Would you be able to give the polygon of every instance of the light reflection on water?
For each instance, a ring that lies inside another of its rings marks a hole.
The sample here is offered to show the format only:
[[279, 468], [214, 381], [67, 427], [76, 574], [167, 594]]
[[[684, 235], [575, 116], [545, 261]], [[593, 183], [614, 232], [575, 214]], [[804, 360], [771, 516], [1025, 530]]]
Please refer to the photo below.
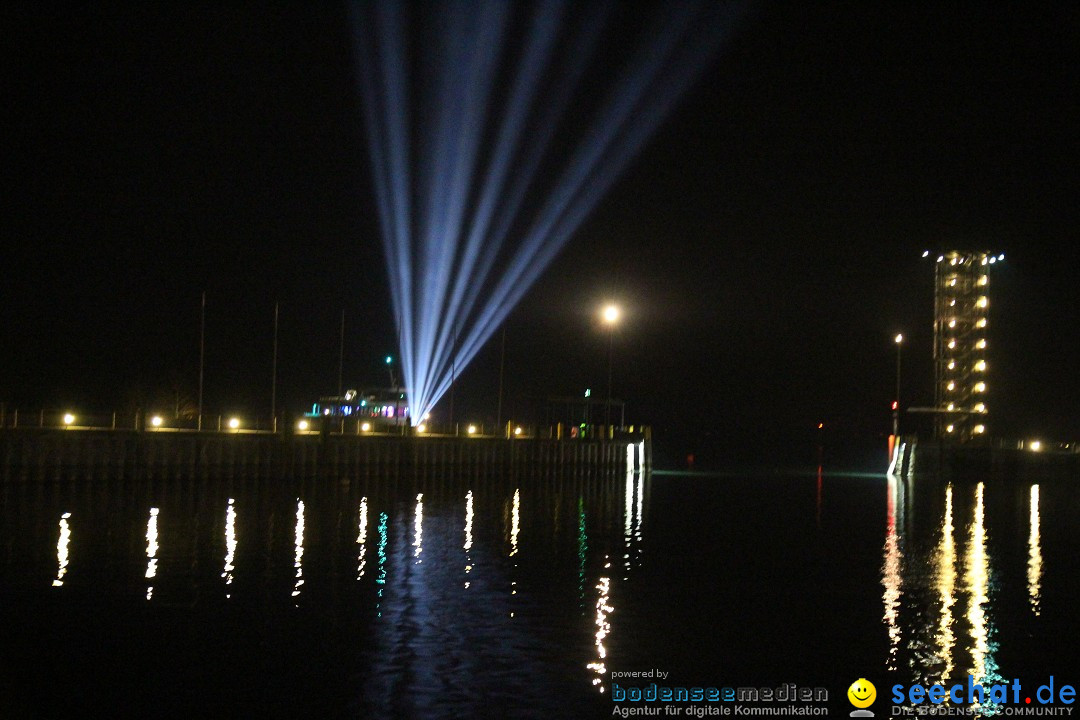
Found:
[[1042, 574], [1042, 555], [1040, 535], [1039, 496], [1039, 485], [1035, 484], [1031, 487], [1029, 495], [1029, 536], [1028, 545], [1029, 553], [1027, 575], [1027, 581], [1030, 605], [1032, 611], [1036, 616], [1040, 615], [1040, 586]]
[[[717, 648], [699, 680], [724, 680], [721, 668], [737, 667], [753, 654], [729, 635], [749, 618], [781, 616], [799, 608], [771, 595], [779, 576], [810, 600], [819, 587], [797, 575], [797, 562], [845, 565], [849, 583], [866, 557], [863, 591], [872, 591], [873, 625], [864, 629], [873, 659], [913, 682], [952, 683], [971, 675], [988, 685], [1024, 670], [1008, 658], [1002, 628], [1053, 616], [1053, 597], [1062, 580], [1044, 543], [1054, 533], [1053, 490], [1035, 485], [1012, 489], [988, 483], [922, 483], [906, 478], [839, 478], [818, 472], [757, 489], [756, 481], [685, 480], [668, 487], [633, 469], [607, 481], [544, 486], [508, 478], [502, 483], [416, 486], [392, 491], [362, 484], [343, 490], [282, 488], [274, 499], [246, 489], [194, 490], [178, 498], [146, 497], [123, 516], [110, 506], [70, 504], [60, 496], [42, 514], [39, 537], [40, 587], [64, 587], [57, 599], [84, 593], [132, 594], [147, 611], [190, 606], [213, 617], [213, 598], [257, 614], [280, 603], [292, 613], [267, 622], [288, 632], [292, 620], [310, 615], [340, 630], [353, 654], [344, 656], [357, 676], [372, 678], [359, 708], [411, 693], [416, 704], [387, 711], [402, 716], [436, 707], [445, 692], [473, 710], [482, 695], [509, 704], [514, 692], [542, 703], [542, 686], [524, 688], [524, 679], [541, 677], [540, 657], [562, 681], [580, 683], [587, 696], [608, 698], [612, 670], [641, 670], [655, 653], [677, 658], [696, 633]], [[828, 609], [797, 626], [801, 643], [822, 642], [833, 613]], [[845, 545], [838, 556], [820, 538], [838, 529], [859, 536], [864, 556]], [[869, 499], [877, 505], [864, 534], [854, 525]], [[499, 679], [472, 690], [459, 685], [473, 675]], [[79, 518], [79, 553], [72, 556], [72, 514], [62, 508]], [[1008, 592], [1024, 617], [1008, 615]], [[846, 508], [837, 487], [856, 496]], [[664, 502], [657, 518], [656, 493]]]
[[[158, 542], [158, 522], [159, 508], [151, 508], [147, 526], [146, 537], [147, 542], [146, 553], [148, 560], [147, 568], [145, 572], [145, 578], [151, 580], [156, 577], [158, 563], [157, 556], [159, 547]], [[150, 600], [153, 595], [154, 586], [152, 582], [147, 586], [146, 595], [146, 599]]]
[[51, 584], [56, 587], [60, 587], [64, 584], [63, 579], [67, 573], [69, 561], [69, 549], [71, 537], [71, 533], [68, 520], [71, 516], [71, 512], [66, 512], [62, 514], [59, 523], [59, 538], [57, 544], [57, 561], [58, 567], [56, 577]]

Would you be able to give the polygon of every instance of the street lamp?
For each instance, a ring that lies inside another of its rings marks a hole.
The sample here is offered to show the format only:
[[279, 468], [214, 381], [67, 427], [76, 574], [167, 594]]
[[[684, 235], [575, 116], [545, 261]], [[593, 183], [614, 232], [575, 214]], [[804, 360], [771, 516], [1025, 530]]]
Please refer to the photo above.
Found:
[[902, 343], [904, 339], [902, 334], [896, 334], [895, 341], [897, 350], [896, 373], [896, 386], [894, 407], [893, 420], [893, 436], [899, 436], [900, 392], [901, 368], [901, 351]]
[[613, 338], [614, 330], [620, 318], [620, 309], [614, 304], [607, 304], [602, 311], [602, 319], [608, 328], [609, 343], [608, 350], [608, 373], [606, 415], [605, 425], [610, 428], [610, 418], [612, 397], [613, 343]]

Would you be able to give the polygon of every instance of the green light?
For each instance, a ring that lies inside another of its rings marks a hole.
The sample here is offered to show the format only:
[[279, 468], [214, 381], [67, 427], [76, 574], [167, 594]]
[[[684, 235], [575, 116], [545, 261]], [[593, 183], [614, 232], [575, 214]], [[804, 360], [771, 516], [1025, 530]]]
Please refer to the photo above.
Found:
[[587, 398], [591, 396], [591, 389], [587, 388], [584, 395]]
[[387, 355], [385, 359], [386, 364], [392, 364], [392, 356]]

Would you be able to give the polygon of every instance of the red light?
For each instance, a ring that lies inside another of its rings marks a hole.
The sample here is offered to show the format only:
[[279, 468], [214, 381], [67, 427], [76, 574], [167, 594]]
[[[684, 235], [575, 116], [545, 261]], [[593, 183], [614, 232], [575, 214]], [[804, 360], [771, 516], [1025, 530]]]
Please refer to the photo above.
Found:
[[898, 403], [897, 401], [893, 401], [891, 407], [892, 411], [893, 409], [894, 411], [898, 409]]

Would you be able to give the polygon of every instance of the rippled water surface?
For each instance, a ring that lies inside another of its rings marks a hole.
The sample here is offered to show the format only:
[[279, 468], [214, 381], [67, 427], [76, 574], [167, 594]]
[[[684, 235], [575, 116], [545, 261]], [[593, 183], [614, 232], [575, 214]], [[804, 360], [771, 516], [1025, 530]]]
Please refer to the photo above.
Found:
[[612, 672], [663, 670], [673, 685], [827, 687], [834, 714], [847, 715], [844, 691], [856, 677], [870, 678], [884, 697], [892, 683], [1028, 678], [1080, 684], [1077, 658], [1077, 497], [1072, 483], [953, 483], [814, 473], [803, 475], [630, 475], [611, 478], [499, 477], [380, 482], [254, 480], [30, 481], [3, 485], [2, 576], [3, 704], [7, 710], [45, 717], [87, 708], [164, 711], [200, 716], [505, 717], [610, 717]]

